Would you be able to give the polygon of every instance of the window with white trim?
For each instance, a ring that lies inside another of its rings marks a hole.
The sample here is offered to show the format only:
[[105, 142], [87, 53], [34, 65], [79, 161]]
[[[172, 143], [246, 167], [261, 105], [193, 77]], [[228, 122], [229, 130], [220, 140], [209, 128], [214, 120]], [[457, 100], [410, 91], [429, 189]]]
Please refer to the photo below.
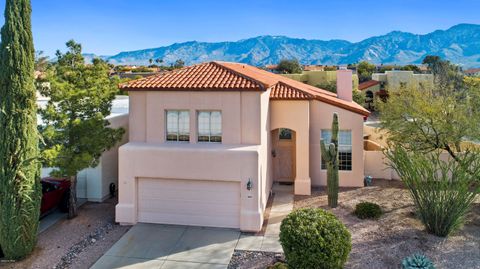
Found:
[[197, 120], [198, 127], [198, 142], [215, 142], [219, 143], [222, 142], [222, 115], [220, 111], [198, 111], [198, 122]]
[[[339, 139], [338, 143], [339, 151], [339, 170], [350, 171], [352, 170], [352, 141], [351, 130], [339, 130]], [[327, 147], [331, 140], [331, 130], [322, 130], [321, 133], [322, 138]], [[326, 169], [326, 163], [322, 157], [321, 165], [321, 169]]]
[[188, 110], [166, 110], [166, 141], [179, 141], [188, 142], [190, 139], [190, 114]]

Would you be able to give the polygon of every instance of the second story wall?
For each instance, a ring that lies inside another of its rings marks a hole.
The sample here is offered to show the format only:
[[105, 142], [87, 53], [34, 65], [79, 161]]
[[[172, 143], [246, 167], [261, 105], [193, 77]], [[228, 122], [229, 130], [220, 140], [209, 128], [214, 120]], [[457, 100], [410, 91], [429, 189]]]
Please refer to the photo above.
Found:
[[197, 143], [198, 132], [197, 117], [199, 111], [221, 111], [222, 119], [222, 144], [261, 144], [261, 107], [268, 104], [262, 104], [262, 94], [268, 94], [265, 92], [250, 92], [230, 91], [226, 92], [212, 91], [187, 91], [183, 92], [179, 91], [143, 91], [135, 92], [133, 91], [129, 93], [130, 97], [130, 141], [135, 142], [160, 143], [166, 142], [166, 110], [188, 110], [190, 115], [190, 143]]

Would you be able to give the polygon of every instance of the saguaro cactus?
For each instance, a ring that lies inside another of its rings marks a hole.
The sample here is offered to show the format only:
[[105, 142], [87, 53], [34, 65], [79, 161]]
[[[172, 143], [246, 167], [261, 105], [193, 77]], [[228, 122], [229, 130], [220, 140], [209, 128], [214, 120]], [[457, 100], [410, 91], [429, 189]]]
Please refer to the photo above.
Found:
[[327, 168], [327, 183], [328, 201], [328, 205], [333, 208], [337, 207], [338, 201], [338, 197], [339, 177], [338, 172], [339, 168], [338, 159], [338, 134], [339, 130], [338, 125], [338, 117], [337, 113], [333, 113], [333, 118], [331, 132], [331, 140], [327, 148], [322, 138], [321, 141], [321, 151], [322, 157], [326, 164]]

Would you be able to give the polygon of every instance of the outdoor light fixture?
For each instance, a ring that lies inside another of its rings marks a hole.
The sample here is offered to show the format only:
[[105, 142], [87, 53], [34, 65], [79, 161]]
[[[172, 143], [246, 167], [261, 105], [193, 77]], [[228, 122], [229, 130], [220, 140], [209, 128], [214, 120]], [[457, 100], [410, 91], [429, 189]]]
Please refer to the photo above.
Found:
[[249, 190], [249, 191], [253, 188], [253, 184], [250, 178], [249, 177], [247, 184], [247, 190]]

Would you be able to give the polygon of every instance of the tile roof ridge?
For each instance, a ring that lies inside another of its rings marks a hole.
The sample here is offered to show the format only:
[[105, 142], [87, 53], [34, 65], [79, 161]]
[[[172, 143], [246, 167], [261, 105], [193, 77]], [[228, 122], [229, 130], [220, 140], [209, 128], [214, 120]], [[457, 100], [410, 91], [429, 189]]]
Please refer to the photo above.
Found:
[[124, 88], [128, 88], [128, 85], [133, 83], [142, 82], [140, 81], [150, 80], [155, 77], [156, 78], [157, 78], [181, 72], [184, 72], [197, 66], [209, 64], [211, 62], [203, 62], [205, 63], [201, 63], [183, 67], [181, 68], [171, 70], [164, 72], [160, 72], [156, 74], [150, 76], [146, 76], [141, 78], [131, 80], [121, 83], [118, 84], [118, 88], [122, 89]]
[[268, 85], [267, 85], [256, 79], [232, 69], [221, 63], [240, 65], [244, 65], [246, 64], [232, 62], [220, 61], [213, 61], [209, 62], [212, 63], [228, 71], [229, 72], [248, 80], [256, 84], [260, 87], [261, 90], [264, 90], [268, 88]]
[[282, 81], [278, 81], [278, 82], [274, 84], [269, 88], [273, 88], [279, 84], [283, 85], [287, 87], [289, 87], [297, 91], [299, 91], [308, 96], [308, 97], [313, 99], [315, 96], [315, 95], [311, 93], [294, 86], [291, 85]]

